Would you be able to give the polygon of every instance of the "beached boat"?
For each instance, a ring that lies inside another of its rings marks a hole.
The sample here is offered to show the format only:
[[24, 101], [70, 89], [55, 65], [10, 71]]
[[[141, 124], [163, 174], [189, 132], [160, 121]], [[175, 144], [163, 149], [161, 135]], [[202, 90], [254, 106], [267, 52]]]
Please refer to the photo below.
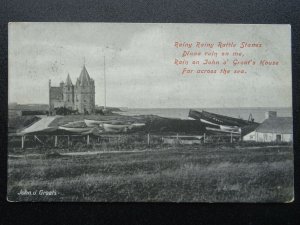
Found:
[[241, 131], [233, 131], [221, 129], [210, 127], [206, 127], [206, 130], [209, 131], [210, 131], [218, 133], [222, 133], [235, 134], [240, 135], [241, 133]]
[[107, 132], [126, 132], [129, 128], [130, 130], [130, 124], [115, 124], [103, 123], [103, 127], [106, 133]]
[[145, 123], [134, 123], [130, 125], [132, 128], [136, 128], [145, 126]]
[[205, 125], [206, 129], [206, 130], [219, 133], [227, 133], [238, 134], [245, 133], [246, 130], [248, 132], [254, 129], [258, 126], [258, 123], [254, 122], [253, 118], [252, 117], [247, 120], [243, 120], [243, 119], [226, 116], [208, 112], [204, 111], [200, 112], [195, 110], [190, 110], [189, 115], [189, 117], [194, 119], [199, 120]]
[[73, 127], [59, 126], [59, 127], [60, 130], [64, 130], [78, 133], [87, 132], [91, 130], [93, 128], [87, 127]]
[[87, 127], [84, 121], [73, 121], [71, 122], [70, 122], [66, 124], [61, 125], [61, 126], [71, 128], [85, 128]]
[[194, 119], [203, 121], [203, 120], [208, 122], [212, 124], [213, 125], [221, 125], [233, 127], [243, 127], [252, 124], [257, 124], [252, 120], [245, 120], [238, 118], [231, 117], [217, 114], [208, 112], [203, 110], [204, 111], [200, 112], [195, 110], [190, 110], [188, 116]]
[[90, 127], [98, 127], [98, 126], [103, 124], [104, 123], [108, 121], [91, 120], [87, 119], [84, 120], [84, 121], [87, 126]]
[[236, 126], [228, 126], [220, 125], [220, 129], [224, 131], [233, 132], [237, 133], [241, 133], [241, 128], [240, 128]]

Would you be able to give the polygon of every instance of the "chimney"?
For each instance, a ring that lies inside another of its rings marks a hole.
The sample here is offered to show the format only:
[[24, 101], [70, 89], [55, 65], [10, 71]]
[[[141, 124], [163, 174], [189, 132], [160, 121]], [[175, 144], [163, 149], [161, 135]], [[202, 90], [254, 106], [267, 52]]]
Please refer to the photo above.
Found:
[[265, 119], [276, 118], [277, 116], [277, 112], [275, 111], [268, 111], [266, 112], [265, 113]]

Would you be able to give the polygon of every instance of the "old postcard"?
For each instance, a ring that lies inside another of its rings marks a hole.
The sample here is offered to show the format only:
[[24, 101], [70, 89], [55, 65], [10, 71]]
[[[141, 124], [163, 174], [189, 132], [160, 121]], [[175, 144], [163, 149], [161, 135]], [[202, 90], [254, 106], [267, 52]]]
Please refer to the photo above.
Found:
[[8, 171], [7, 200], [14, 202], [25, 201], [146, 202], [292, 202], [294, 197], [293, 134], [291, 54], [291, 25], [178, 24], [108, 23], [9, 23], [9, 70]]

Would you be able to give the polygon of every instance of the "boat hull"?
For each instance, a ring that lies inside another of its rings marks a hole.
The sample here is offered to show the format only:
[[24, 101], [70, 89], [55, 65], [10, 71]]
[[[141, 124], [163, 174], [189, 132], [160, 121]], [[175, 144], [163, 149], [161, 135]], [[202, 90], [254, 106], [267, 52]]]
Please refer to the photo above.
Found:
[[130, 125], [118, 125], [103, 123], [103, 127], [106, 133], [107, 132], [126, 132], [129, 128], [130, 130]]
[[87, 126], [90, 127], [95, 127], [100, 126], [107, 121], [101, 121], [93, 120], [89, 120], [85, 119], [84, 121]]
[[91, 130], [91, 129], [90, 127], [84, 128], [76, 128], [66, 127], [60, 126], [59, 129], [68, 131], [78, 133], [87, 132]]

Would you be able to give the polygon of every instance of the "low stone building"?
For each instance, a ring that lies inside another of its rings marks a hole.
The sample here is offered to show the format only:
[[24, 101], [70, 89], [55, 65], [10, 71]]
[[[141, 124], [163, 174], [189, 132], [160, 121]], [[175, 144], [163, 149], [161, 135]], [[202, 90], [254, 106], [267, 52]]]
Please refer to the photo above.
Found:
[[243, 136], [243, 141], [268, 142], [293, 142], [293, 121], [292, 117], [277, 117], [277, 113], [273, 111], [271, 111], [266, 113], [266, 119], [253, 131]]

